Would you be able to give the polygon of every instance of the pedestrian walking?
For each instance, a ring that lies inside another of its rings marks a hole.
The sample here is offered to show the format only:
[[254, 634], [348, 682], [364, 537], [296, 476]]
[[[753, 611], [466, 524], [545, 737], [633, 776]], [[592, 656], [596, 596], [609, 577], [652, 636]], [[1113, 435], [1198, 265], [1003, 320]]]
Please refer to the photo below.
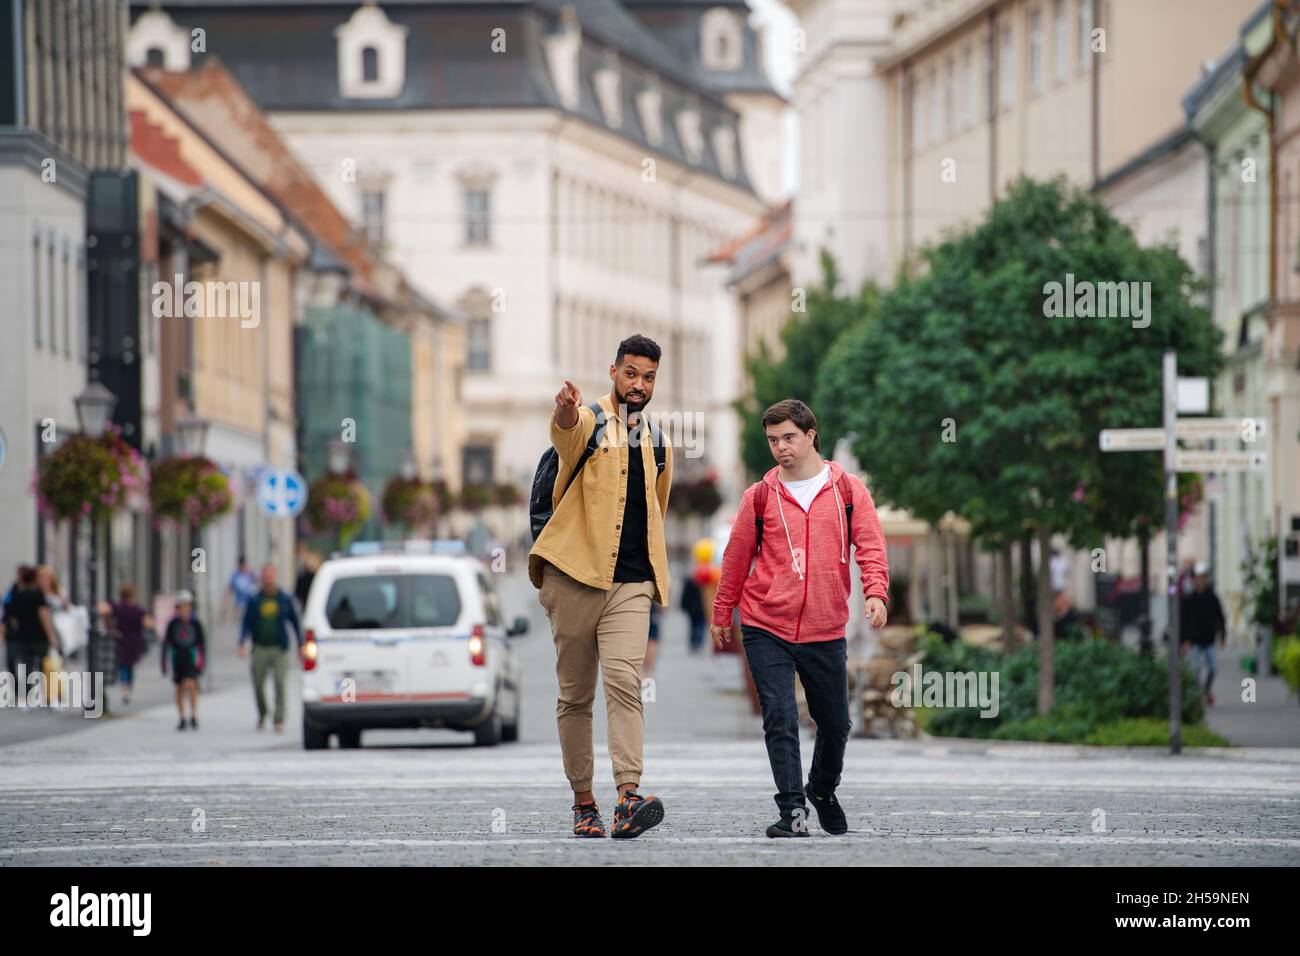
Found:
[[267, 674], [273, 675], [275, 697], [273, 719], [275, 733], [282, 733], [285, 717], [287, 675], [290, 661], [289, 654], [290, 627], [296, 648], [301, 649], [302, 642], [301, 623], [292, 597], [278, 587], [276, 567], [268, 563], [261, 568], [260, 589], [247, 604], [241, 627], [239, 651], [241, 657], [247, 656], [252, 645], [251, 673], [258, 715], [256, 727], [259, 731], [264, 728], [268, 712], [265, 689]]
[[705, 613], [703, 597], [700, 585], [689, 575], [684, 579], [680, 601], [680, 607], [687, 615], [689, 623], [689, 647], [692, 654], [698, 654], [703, 651], [708, 633], [708, 620]]
[[[805, 795], [826, 833], [846, 833], [848, 821], [834, 793], [839, 783], [850, 726], [846, 665], [850, 548], [856, 548], [869, 625], [877, 630], [886, 624], [889, 577], [885, 541], [870, 493], [859, 478], [820, 458], [816, 416], [802, 400], [790, 399], [769, 406], [761, 420], [777, 465], [745, 492], [725, 552], [710, 628], [717, 647], [729, 641], [733, 609], [739, 609], [743, 648], [761, 705], [765, 741], [777, 791], [775, 799], [781, 816], [766, 831], [769, 837], [807, 836]], [[809, 714], [817, 727], [811, 770], [803, 782], [794, 676], [804, 688]]]
[[321, 562], [320, 556], [305, 546], [300, 549], [300, 566], [296, 580], [294, 593], [298, 604], [300, 614], [305, 608], [312, 582]]
[[248, 565], [245, 556], [241, 554], [238, 559], [236, 568], [232, 573], [227, 590], [235, 621], [243, 621], [249, 601], [257, 591], [257, 581]]
[[[169, 668], [175, 685], [175, 697], [179, 720], [177, 730], [198, 729], [197, 717], [198, 679], [203, 673], [206, 662], [206, 643], [204, 630], [194, 613], [194, 595], [188, 590], [181, 590], [176, 594], [174, 614], [166, 629], [160, 655], [160, 663], [163, 676], [167, 676]], [[185, 715], [185, 702], [189, 703], [189, 719]]]
[[36, 567], [24, 565], [19, 568], [17, 579], [5, 606], [5, 645], [8, 670], [13, 674], [17, 686], [25, 700], [27, 682], [33, 674], [41, 675], [43, 659], [48, 655], [58, 656], [59, 644], [50, 609]]
[[1204, 563], [1196, 563], [1193, 570], [1193, 591], [1181, 598], [1180, 613], [1181, 644], [1185, 653], [1190, 652], [1193, 669], [1207, 705], [1215, 703], [1212, 687], [1216, 673], [1216, 643], [1222, 648], [1226, 638], [1226, 623], [1221, 603], [1209, 583], [1209, 566]]
[[124, 582], [119, 588], [119, 600], [115, 602], [104, 602], [100, 609], [101, 616], [110, 617], [117, 634], [118, 681], [121, 687], [122, 704], [129, 704], [133, 687], [135, 667], [143, 656], [146, 648], [145, 631], [153, 627], [151, 616], [136, 602], [134, 586]]
[[602, 675], [608, 720], [608, 742], [618, 796], [609, 835], [616, 838], [636, 837], [663, 820], [663, 801], [638, 791], [643, 767], [644, 718], [640, 676], [647, 652], [651, 602], [667, 607], [669, 576], [663, 523], [672, 477], [672, 451], [659, 430], [643, 418], [652, 397], [662, 349], [646, 336], [634, 335], [620, 342], [609, 372], [611, 391], [589, 406], [584, 404], [577, 386], [567, 379], [557, 395], [550, 428], [552, 446], [540, 462], [529, 509], [536, 540], [529, 554], [529, 576], [551, 623], [557, 655], [557, 720], [565, 773], [574, 795], [574, 834], [585, 837], [604, 837], [607, 831], [592, 790], [594, 771], [592, 713], [598, 671]]

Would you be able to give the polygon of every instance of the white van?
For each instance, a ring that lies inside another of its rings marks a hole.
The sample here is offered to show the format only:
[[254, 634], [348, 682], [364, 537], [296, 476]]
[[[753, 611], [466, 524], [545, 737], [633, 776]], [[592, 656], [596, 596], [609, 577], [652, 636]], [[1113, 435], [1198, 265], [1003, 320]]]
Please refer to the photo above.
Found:
[[340, 748], [359, 747], [364, 729], [435, 727], [472, 731], [479, 746], [518, 739], [520, 720], [520, 672], [511, 641], [528, 630], [527, 618], [519, 617], [508, 627], [488, 569], [469, 555], [401, 552], [330, 558], [316, 570], [304, 611], [303, 741], [306, 749], [328, 748], [330, 735], [338, 735]]

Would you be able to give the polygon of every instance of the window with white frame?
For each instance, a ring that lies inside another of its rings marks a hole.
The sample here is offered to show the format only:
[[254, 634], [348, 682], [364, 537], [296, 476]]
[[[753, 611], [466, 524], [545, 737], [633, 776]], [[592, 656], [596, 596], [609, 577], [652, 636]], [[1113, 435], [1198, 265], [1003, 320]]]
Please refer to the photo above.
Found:
[[1092, 28], [1091, 9], [1092, 0], [1076, 0], [1076, 17], [1078, 37], [1077, 53], [1078, 57], [1077, 69], [1081, 72], [1087, 72], [1091, 67], [1092, 58], [1091, 51], [1091, 32]]
[[491, 319], [485, 316], [468, 318], [466, 328], [466, 369], [471, 373], [491, 372]]
[[48, 309], [49, 325], [49, 342], [51, 353], [56, 355], [58, 350], [57, 339], [57, 300], [58, 284], [56, 264], [56, 241], [52, 235], [47, 245], [48, 267], [47, 276], [49, 291]]
[[964, 125], [974, 125], [977, 120], [977, 93], [980, 88], [977, 61], [974, 48], [968, 46], [963, 55], [963, 104], [962, 113]]
[[465, 212], [465, 243], [471, 246], [487, 246], [491, 240], [490, 193], [487, 188], [480, 186], [466, 189], [464, 194]]
[[1002, 26], [998, 67], [999, 77], [999, 103], [1003, 106], [1011, 106], [1014, 102], [1016, 79], [1016, 63], [1014, 37], [1014, 31], [1010, 25]]
[[913, 150], [920, 150], [925, 145], [925, 97], [926, 93], [923, 80], [913, 77], [911, 81], [912, 123], [911, 137]]
[[1054, 75], [1058, 81], [1065, 79], [1068, 75], [1069, 43], [1069, 20], [1067, 10], [1067, 0], [1054, 0]]
[[493, 296], [485, 287], [475, 286], [466, 291], [457, 301], [457, 306], [466, 317], [465, 332], [465, 370], [473, 375], [491, 372], [493, 364], [492, 336], [493, 326]]
[[71, 335], [72, 329], [71, 314], [75, 289], [72, 280], [70, 268], [70, 245], [65, 239], [62, 251], [62, 282], [64, 290], [63, 329], [63, 349], [65, 357], [71, 357]]
[[367, 242], [371, 246], [377, 248], [382, 247], [386, 238], [386, 204], [384, 190], [376, 188], [370, 188], [362, 191], [362, 220]]
[[944, 117], [945, 127], [944, 132], [946, 136], [951, 136], [956, 131], [958, 124], [956, 115], [957, 103], [957, 83], [956, 64], [954, 58], [948, 57], [945, 70], [946, 82], [944, 102]]
[[928, 87], [930, 96], [928, 107], [929, 121], [929, 138], [931, 143], [938, 143], [941, 139], [942, 113], [941, 100], [942, 92], [939, 74], [937, 70], [931, 70]]
[[1041, 10], [1036, 9], [1031, 12], [1029, 18], [1028, 55], [1029, 77], [1029, 88], [1031, 94], [1042, 93], [1044, 78], [1044, 36]]
[[41, 324], [43, 320], [42, 309], [41, 284], [41, 241], [39, 235], [33, 237], [32, 254], [32, 272], [31, 276], [33, 293], [34, 347], [40, 350], [42, 343]]

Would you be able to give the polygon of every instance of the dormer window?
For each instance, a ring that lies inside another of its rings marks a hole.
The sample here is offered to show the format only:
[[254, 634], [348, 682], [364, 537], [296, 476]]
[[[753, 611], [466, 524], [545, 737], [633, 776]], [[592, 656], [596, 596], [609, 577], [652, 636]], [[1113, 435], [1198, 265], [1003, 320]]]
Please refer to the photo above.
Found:
[[738, 169], [735, 130], [729, 126], [718, 126], [712, 130], [712, 145], [720, 170], [725, 178], [732, 179], [736, 177]]
[[545, 38], [545, 52], [551, 79], [562, 105], [568, 110], [577, 110], [580, 100], [579, 53], [582, 42], [582, 35], [574, 8], [570, 5], [563, 8], [559, 24]]
[[677, 132], [688, 161], [694, 164], [699, 162], [702, 157], [704, 143], [701, 128], [701, 117], [697, 109], [682, 109], [677, 115]]
[[617, 58], [610, 56], [602, 67], [594, 72], [593, 81], [599, 105], [606, 122], [612, 128], [619, 128], [622, 124], [622, 111], [620, 73]]
[[718, 6], [706, 12], [700, 20], [701, 63], [707, 70], [733, 72], [742, 68], [744, 60], [743, 39], [740, 21], [732, 11]]
[[127, 60], [134, 66], [146, 65], [173, 72], [189, 71], [191, 64], [191, 42], [189, 33], [173, 21], [167, 13], [161, 10], [154, 9], [143, 13], [131, 28], [127, 44]]
[[338, 82], [340, 95], [354, 99], [396, 98], [401, 95], [404, 85], [406, 27], [392, 23], [379, 7], [365, 6], [357, 9], [346, 23], [336, 28]]
[[661, 145], [663, 140], [662, 93], [657, 87], [651, 86], [638, 93], [636, 97], [637, 108], [642, 128], [649, 143], [655, 146]]

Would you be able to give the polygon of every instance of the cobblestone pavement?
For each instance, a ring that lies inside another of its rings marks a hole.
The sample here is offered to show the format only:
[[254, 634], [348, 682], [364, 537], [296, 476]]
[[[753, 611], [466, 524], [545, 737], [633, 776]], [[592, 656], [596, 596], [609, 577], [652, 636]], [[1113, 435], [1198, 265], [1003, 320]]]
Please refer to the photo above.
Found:
[[[761, 833], [776, 814], [759, 724], [735, 687], [739, 659], [689, 656], [679, 615], [668, 615], [653, 704], [648, 702], [644, 790], [661, 795], [668, 811], [664, 824], [636, 841], [577, 841], [569, 834], [569, 802], [555, 736], [553, 652], [545, 620], [517, 581], [507, 588], [507, 608], [531, 615], [533, 631], [518, 644], [526, 678], [522, 742], [489, 749], [469, 746], [469, 735], [435, 731], [367, 733], [363, 749], [307, 752], [301, 748], [296, 694], [285, 736], [254, 732], [251, 693], [246, 686], [225, 686], [201, 699], [199, 732], [176, 732], [174, 710], [164, 705], [111, 719], [82, 722], [67, 732], [0, 747], [0, 865], [437, 864], [980, 864], [1300, 865], [1300, 749], [1189, 750], [1175, 758], [1160, 750], [1122, 750], [963, 741], [851, 741], [840, 795], [853, 829], [844, 837], [827, 837], [813, 821], [809, 840], [768, 841]], [[597, 794], [610, 818], [613, 788], [607, 750], [597, 746]], [[596, 741], [604, 742], [603, 708], [597, 700]]]

